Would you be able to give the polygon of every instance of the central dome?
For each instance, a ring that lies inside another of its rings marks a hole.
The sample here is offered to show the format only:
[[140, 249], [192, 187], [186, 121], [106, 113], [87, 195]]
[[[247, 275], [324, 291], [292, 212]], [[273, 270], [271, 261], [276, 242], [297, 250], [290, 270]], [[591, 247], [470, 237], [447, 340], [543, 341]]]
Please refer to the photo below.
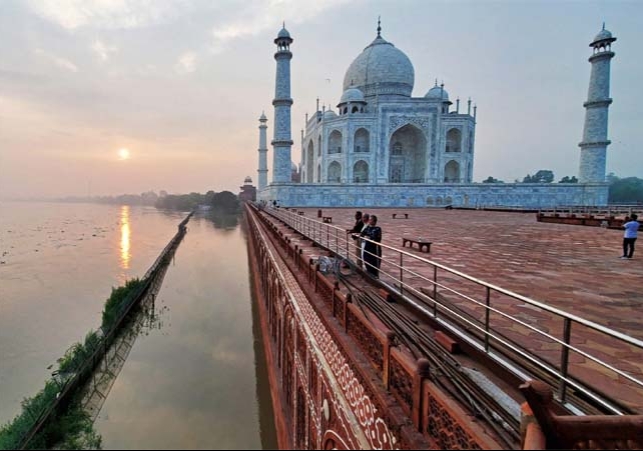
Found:
[[350, 65], [345, 75], [343, 85], [344, 91], [352, 87], [357, 88], [363, 92], [366, 98], [378, 95], [395, 95], [410, 97], [414, 86], [414, 68], [408, 57], [391, 43], [378, 36]]

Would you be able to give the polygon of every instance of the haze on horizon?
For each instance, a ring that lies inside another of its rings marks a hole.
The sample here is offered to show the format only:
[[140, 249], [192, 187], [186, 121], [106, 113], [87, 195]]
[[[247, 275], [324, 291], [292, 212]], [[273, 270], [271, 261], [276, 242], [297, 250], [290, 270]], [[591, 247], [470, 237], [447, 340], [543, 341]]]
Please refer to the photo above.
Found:
[[590, 71], [590, 43], [604, 22], [617, 39], [613, 46], [609, 132], [607, 171], [622, 177], [643, 175], [641, 111], [643, 104], [641, 49], [643, 1], [463, 1], [271, 0], [219, 0], [215, 2], [180, 0], [3, 0], [0, 4], [0, 55], [0, 198], [102, 195], [164, 190], [173, 193], [237, 190], [247, 175], [257, 180], [258, 118], [264, 110], [268, 118], [268, 137], [272, 137], [275, 65], [273, 41], [284, 20], [292, 38], [292, 111], [293, 161], [299, 163], [301, 152], [300, 134], [306, 113], [313, 114], [317, 96], [321, 104], [334, 109], [341, 95], [344, 73], [352, 61], [375, 38], [378, 15], [382, 17], [382, 36], [408, 55], [415, 68], [414, 97], [423, 96], [435, 83], [443, 81], [452, 101], [461, 98], [461, 112], [469, 96], [478, 107], [474, 173], [474, 182], [491, 176], [510, 182], [542, 169], [554, 170], [556, 180], [578, 174], [579, 155]]

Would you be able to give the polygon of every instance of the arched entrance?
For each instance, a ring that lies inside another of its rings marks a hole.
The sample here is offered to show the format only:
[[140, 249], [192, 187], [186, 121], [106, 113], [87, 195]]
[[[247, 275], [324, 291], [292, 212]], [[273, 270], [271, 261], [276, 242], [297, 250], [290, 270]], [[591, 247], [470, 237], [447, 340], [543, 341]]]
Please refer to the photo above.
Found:
[[423, 183], [425, 179], [426, 169], [427, 149], [427, 142], [423, 132], [418, 128], [412, 125], [408, 124], [397, 130], [391, 137], [389, 144], [389, 183]]

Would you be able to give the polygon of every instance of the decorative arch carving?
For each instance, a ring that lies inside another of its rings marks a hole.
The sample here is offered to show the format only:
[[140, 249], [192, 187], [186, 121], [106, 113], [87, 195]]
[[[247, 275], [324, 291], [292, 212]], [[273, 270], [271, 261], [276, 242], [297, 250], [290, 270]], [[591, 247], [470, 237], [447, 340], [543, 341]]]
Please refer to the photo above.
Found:
[[339, 183], [341, 180], [341, 165], [338, 161], [333, 161], [328, 165], [327, 172], [327, 182], [334, 183]]
[[353, 183], [369, 183], [369, 166], [367, 162], [363, 160], [359, 160], [354, 164], [353, 169]]

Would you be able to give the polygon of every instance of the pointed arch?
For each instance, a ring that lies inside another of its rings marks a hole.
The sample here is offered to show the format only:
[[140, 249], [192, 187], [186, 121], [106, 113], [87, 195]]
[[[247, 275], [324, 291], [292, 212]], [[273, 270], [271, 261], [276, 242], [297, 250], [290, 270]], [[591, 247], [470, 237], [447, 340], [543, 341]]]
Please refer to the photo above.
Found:
[[319, 163], [317, 166], [317, 183], [321, 183], [321, 166]]
[[452, 128], [448, 130], [446, 137], [446, 152], [461, 152], [462, 136], [461, 131], [457, 128]]
[[334, 130], [330, 133], [329, 137], [328, 154], [342, 153], [342, 134], [339, 130]]
[[370, 135], [367, 129], [363, 128], [359, 128], [355, 133], [354, 140], [354, 152], [357, 153], [365, 152], [366, 153], [370, 151], [370, 147], [369, 145], [370, 139]]
[[454, 160], [450, 160], [445, 166], [444, 173], [444, 182], [452, 183], [456, 183], [460, 182], [460, 166], [458, 162]]
[[339, 183], [341, 180], [341, 165], [338, 161], [333, 161], [328, 165], [327, 174], [327, 182], [334, 183]]
[[427, 158], [427, 141], [423, 132], [417, 127], [408, 123], [394, 132], [389, 141], [389, 183], [420, 183], [424, 182], [426, 176]]
[[354, 164], [353, 169], [353, 183], [369, 183], [369, 166], [367, 162], [363, 160], [359, 160]]
[[308, 146], [306, 160], [306, 183], [313, 183], [314, 167], [314, 159], [315, 157], [313, 140], [311, 139]]

